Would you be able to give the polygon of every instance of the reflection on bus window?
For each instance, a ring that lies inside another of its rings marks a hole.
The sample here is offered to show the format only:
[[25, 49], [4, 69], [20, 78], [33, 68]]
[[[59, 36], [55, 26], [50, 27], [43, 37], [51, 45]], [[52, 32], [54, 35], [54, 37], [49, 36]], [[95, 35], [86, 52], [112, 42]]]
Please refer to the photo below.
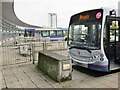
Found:
[[118, 21], [112, 21], [110, 27], [110, 29], [118, 29], [119, 28]]
[[[97, 23], [91, 23], [89, 24], [85, 23], [80, 25], [75, 24], [71, 25], [70, 28], [69, 35], [69, 39], [72, 44], [74, 43], [75, 46], [75, 44], [78, 45], [78, 43], [82, 45], [84, 44], [84, 48], [86, 46], [88, 48], [93, 47], [97, 49], [100, 48], [100, 44], [99, 40], [101, 37], [100, 36], [101, 24]], [[72, 42], [73, 41], [75, 42]]]
[[56, 36], [56, 31], [50, 31], [50, 36]]
[[63, 35], [62, 31], [57, 31], [57, 36], [62, 36]]
[[[115, 40], [115, 30], [110, 30], [110, 42], [114, 42]], [[116, 41], [118, 41], [119, 33], [117, 29], [116, 32]]]
[[47, 31], [42, 31], [42, 36], [45, 37], [49, 36], [49, 32]]
[[65, 30], [64, 32], [63, 30], [63, 35], [66, 36], [67, 36], [67, 30]]
[[119, 38], [119, 34], [118, 27], [119, 29], [118, 22], [118, 21], [112, 21], [110, 27], [110, 42], [114, 42], [115, 40], [115, 33], [116, 35], [116, 40], [117, 42]]

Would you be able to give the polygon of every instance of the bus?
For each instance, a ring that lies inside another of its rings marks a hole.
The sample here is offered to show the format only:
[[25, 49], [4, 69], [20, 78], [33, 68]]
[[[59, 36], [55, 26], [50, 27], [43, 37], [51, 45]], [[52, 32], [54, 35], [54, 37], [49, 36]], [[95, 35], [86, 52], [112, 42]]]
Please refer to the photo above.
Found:
[[72, 16], [71, 16], [69, 24], [68, 33], [68, 37], [67, 41], [68, 47], [68, 54], [71, 60], [77, 65], [87, 68], [99, 71], [105, 72], [109, 72], [113, 70], [120, 69], [120, 17], [118, 17], [117, 12], [117, 11], [113, 9], [111, 10], [110, 8], [110, 10], [106, 8], [99, 8], [97, 9], [90, 10], [82, 12], [81, 12]]
[[34, 37], [35, 35], [35, 29], [29, 28], [27, 29], [25, 29], [24, 36], [25, 37]]
[[36, 29], [35, 34], [36, 32], [36, 37], [38, 37], [40, 41], [64, 41], [65, 40], [66, 42], [67, 38], [66, 35], [67, 37], [67, 28], [39, 28], [41, 29]]
[[32, 46], [29, 44], [32, 42], [36, 42], [37, 40], [35, 37], [35, 29], [33, 28], [28, 28], [24, 29], [24, 37], [20, 37], [22, 36], [18, 37], [19, 47], [19, 53], [22, 55], [27, 56], [25, 55], [30, 55], [31, 54]]

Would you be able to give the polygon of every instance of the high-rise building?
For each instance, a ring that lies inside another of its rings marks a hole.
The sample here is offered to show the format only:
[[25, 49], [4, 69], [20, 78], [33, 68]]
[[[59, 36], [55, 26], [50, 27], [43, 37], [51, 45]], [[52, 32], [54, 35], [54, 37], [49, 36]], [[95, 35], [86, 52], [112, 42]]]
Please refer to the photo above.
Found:
[[49, 27], [53, 28], [57, 28], [57, 14], [55, 13], [49, 13], [48, 16], [49, 22], [48, 20], [49, 26]]

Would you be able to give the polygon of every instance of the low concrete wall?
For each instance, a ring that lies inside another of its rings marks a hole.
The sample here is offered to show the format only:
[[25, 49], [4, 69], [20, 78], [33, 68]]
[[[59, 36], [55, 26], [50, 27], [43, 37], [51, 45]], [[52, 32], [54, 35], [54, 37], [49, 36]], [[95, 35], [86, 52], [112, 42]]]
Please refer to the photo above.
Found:
[[72, 66], [71, 62], [69, 58], [56, 53], [54, 53], [51, 51], [41, 51], [40, 53], [39, 51], [38, 60], [38, 68], [48, 75], [56, 81], [61, 82], [59, 81], [71, 80], [72, 78]]

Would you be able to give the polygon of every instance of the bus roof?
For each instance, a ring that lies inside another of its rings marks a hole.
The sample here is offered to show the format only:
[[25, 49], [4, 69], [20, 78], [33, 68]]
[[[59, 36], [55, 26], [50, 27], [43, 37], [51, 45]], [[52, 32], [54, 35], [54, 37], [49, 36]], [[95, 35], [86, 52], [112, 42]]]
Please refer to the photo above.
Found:
[[46, 30], [44, 31], [49, 30], [69, 30], [66, 28], [39, 28], [34, 30], [39, 31], [41, 31]]

